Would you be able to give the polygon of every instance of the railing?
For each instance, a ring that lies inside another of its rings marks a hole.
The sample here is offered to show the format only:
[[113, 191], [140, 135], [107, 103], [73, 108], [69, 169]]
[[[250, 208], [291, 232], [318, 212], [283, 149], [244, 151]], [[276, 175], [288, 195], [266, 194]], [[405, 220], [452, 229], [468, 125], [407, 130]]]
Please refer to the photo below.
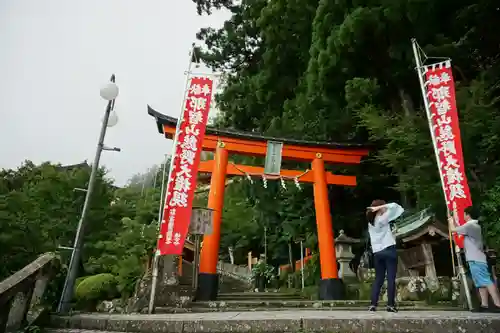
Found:
[[36, 311], [40, 304], [44, 293], [54, 272], [55, 264], [59, 262], [58, 257], [53, 253], [45, 253], [19, 271], [4, 280], [0, 282], [0, 333], [4, 333], [8, 330], [17, 330], [28, 324], [28, 312], [32, 311]]
[[217, 270], [219, 274], [219, 281], [221, 284], [224, 280], [224, 276], [234, 279], [249, 285], [251, 284], [251, 272], [249, 272], [248, 267], [235, 265], [219, 261], [217, 265]]

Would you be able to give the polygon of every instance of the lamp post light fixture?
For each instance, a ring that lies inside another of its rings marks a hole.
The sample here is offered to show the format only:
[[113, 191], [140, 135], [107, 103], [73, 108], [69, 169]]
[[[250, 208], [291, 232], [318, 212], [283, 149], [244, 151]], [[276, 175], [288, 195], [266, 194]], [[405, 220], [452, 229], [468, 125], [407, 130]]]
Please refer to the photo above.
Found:
[[78, 269], [81, 258], [81, 251], [83, 243], [83, 238], [86, 219], [90, 206], [91, 197], [93, 192], [101, 155], [103, 150], [120, 152], [120, 148], [115, 147], [111, 148], [104, 145], [104, 141], [107, 127], [115, 126], [118, 122], [118, 118], [114, 110], [115, 100], [119, 94], [119, 89], [115, 82], [115, 75], [113, 74], [109, 82], [100, 89], [100, 96], [108, 102], [103, 119], [94, 160], [87, 189], [85, 190], [86, 194], [85, 200], [80, 219], [78, 225], [75, 238], [70, 261], [68, 271], [57, 311], [60, 313], [67, 313], [70, 309], [71, 301], [72, 301], [75, 282], [78, 275]]
[[119, 89], [115, 82], [115, 79], [114, 75], [113, 75], [109, 82], [102, 86], [100, 90], [100, 96], [104, 99], [108, 101], [112, 101], [115, 100], [119, 93]]

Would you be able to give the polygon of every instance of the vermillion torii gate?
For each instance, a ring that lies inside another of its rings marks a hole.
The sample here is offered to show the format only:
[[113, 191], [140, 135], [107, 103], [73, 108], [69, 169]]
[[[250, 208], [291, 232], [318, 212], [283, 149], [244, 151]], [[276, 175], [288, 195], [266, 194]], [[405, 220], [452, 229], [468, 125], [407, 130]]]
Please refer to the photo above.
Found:
[[[226, 176], [231, 175], [243, 176], [247, 174], [255, 174], [264, 175], [264, 169], [260, 167], [229, 164], [228, 157], [229, 153], [252, 156], [267, 156], [267, 141], [278, 141], [283, 143], [282, 155], [283, 159], [312, 162], [312, 174], [294, 170], [281, 170], [280, 175], [287, 177], [300, 177], [300, 182], [313, 183], [321, 271], [320, 292], [320, 299], [328, 300], [341, 299], [343, 295], [343, 287], [342, 282], [338, 277], [338, 272], [327, 184], [347, 186], [356, 186], [356, 176], [336, 175], [325, 170], [325, 163], [359, 164], [362, 158], [368, 154], [368, 150], [360, 144], [343, 144], [316, 142], [265, 137], [254, 133], [228, 130], [223, 130], [207, 127], [202, 150], [215, 152], [214, 160], [200, 162], [199, 173], [212, 173], [208, 203], [208, 207], [214, 210], [212, 234], [204, 236], [201, 254], [198, 282], [197, 300], [216, 300], [218, 291], [218, 280], [217, 269], [221, 232], [221, 226]], [[148, 113], [156, 119], [158, 131], [169, 139], [173, 139], [176, 129], [177, 119], [161, 114], [148, 106]]]

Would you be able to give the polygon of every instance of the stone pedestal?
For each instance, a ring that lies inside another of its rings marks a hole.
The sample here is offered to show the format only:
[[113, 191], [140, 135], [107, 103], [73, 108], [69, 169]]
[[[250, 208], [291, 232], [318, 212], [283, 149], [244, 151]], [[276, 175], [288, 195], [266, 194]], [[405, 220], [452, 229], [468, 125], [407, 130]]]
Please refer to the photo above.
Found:
[[[179, 294], [178, 263], [178, 257], [169, 255], [170, 256], [162, 256], [159, 260], [158, 282], [156, 290], [155, 302], [155, 306], [177, 307], [180, 299]], [[126, 312], [143, 312], [147, 310], [151, 291], [152, 279], [152, 272], [148, 271], [138, 283], [136, 287], [136, 291], [133, 297], [129, 301]]]

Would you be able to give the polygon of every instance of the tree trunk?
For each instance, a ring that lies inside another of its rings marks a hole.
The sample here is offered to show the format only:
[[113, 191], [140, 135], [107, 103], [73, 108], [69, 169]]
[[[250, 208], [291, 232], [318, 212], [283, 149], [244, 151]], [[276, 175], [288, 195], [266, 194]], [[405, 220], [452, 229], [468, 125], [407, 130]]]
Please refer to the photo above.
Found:
[[409, 117], [410, 115], [414, 113], [414, 108], [413, 103], [410, 96], [403, 90], [405, 89], [400, 88], [398, 92], [399, 94], [401, 104], [401, 108], [403, 109], [405, 117]]
[[[410, 96], [409, 96], [402, 87], [398, 91], [400, 102], [400, 106], [403, 111], [405, 119], [406, 118], [407, 118], [414, 114], [414, 106]], [[409, 207], [410, 204], [408, 196], [408, 193], [405, 189], [405, 191], [401, 191], [401, 201], [404, 207]], [[401, 175], [405, 172], [405, 170], [401, 169], [397, 171], [400, 176]], [[401, 177], [399, 176], [399, 181], [401, 184]]]

